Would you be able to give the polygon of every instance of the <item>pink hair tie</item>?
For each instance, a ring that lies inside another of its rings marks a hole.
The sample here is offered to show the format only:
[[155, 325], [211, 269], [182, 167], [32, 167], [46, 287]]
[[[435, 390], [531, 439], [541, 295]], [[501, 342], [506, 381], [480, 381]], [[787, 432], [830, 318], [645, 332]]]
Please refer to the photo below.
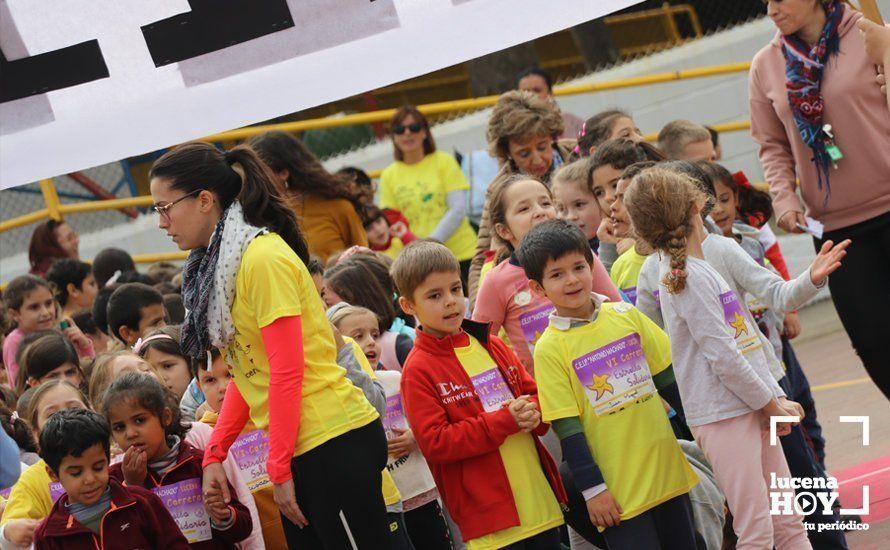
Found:
[[145, 347], [145, 345], [152, 341], [165, 339], [168, 340], [175, 341], [173, 337], [169, 335], [165, 334], [157, 334], [143, 340], [140, 337], [132, 348], [132, 350], [135, 354], [139, 355], [140, 351]]
[[[578, 136], [577, 141], [579, 142], [581, 138], [585, 136], [586, 134], [586, 120], [582, 125], [581, 129]], [[574, 147], [573, 152], [579, 154], [581, 153], [580, 144], [576, 142], [576, 146]]]

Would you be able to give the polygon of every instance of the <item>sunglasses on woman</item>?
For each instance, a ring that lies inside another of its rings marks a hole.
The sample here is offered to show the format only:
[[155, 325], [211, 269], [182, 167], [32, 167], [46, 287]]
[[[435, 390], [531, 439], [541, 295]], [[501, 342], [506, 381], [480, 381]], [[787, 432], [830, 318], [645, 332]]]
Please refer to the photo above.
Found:
[[393, 126], [393, 133], [397, 135], [401, 135], [408, 131], [412, 133], [419, 133], [423, 129], [423, 125], [420, 123], [414, 123], [407, 125], [397, 124]]

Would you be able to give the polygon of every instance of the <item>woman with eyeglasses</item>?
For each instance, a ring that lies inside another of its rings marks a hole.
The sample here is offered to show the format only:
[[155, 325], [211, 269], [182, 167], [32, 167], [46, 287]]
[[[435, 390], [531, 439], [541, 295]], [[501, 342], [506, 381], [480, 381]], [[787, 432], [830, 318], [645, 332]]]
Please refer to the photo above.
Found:
[[188, 313], [182, 327], [181, 348], [188, 356], [205, 361], [211, 346], [221, 350], [234, 377], [204, 456], [203, 496], [205, 501], [228, 499], [228, 485], [221, 463], [248, 420], [269, 434], [269, 455], [266, 463], [289, 548], [348, 548], [350, 537], [359, 548], [386, 548], [390, 537], [386, 510], [381, 491], [383, 470], [387, 462], [387, 440], [377, 412], [336, 362], [337, 350], [332, 330], [306, 265], [310, 255], [292, 210], [286, 203], [277, 177], [250, 147], [242, 145], [224, 153], [208, 143], [190, 143], [169, 151], [155, 162], [149, 174], [151, 194], [160, 217], [159, 225], [181, 249], [191, 251], [183, 269], [183, 300]]
[[33, 232], [29, 247], [30, 273], [43, 277], [49, 269], [53, 262], [58, 259], [68, 258], [79, 259], [79, 236], [70, 225], [65, 222], [52, 219], [37, 226]]
[[380, 183], [380, 207], [398, 210], [407, 218], [411, 230], [417, 237], [434, 239], [446, 245], [460, 262], [464, 282], [468, 272], [473, 253], [476, 237], [466, 215], [467, 197], [469, 184], [455, 158], [445, 152], [437, 151], [427, 120], [415, 107], [407, 105], [398, 109], [391, 122], [395, 161], [382, 172]]
[[288, 133], [273, 131], [252, 137], [248, 143], [271, 169], [285, 188], [287, 197], [296, 214], [298, 222], [308, 244], [310, 254], [325, 263], [334, 255], [353, 246], [368, 246], [367, 237], [358, 213], [361, 209], [361, 192], [348, 177], [328, 172], [302, 141]]

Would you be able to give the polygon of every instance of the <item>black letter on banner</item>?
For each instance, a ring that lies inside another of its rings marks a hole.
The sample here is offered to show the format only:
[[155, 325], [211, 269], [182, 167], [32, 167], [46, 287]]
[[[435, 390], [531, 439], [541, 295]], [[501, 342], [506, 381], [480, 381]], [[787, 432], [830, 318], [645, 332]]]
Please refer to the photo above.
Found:
[[0, 51], [0, 72], [3, 76], [0, 80], [0, 103], [10, 101], [78, 85], [100, 79], [109, 77], [109, 72], [97, 40], [92, 40], [56, 50], [11, 61], [7, 60], [5, 55]]
[[292, 16], [285, 0], [188, 0], [192, 10], [142, 27], [145, 40], [156, 67], [168, 65], [245, 42], [295, 26]]

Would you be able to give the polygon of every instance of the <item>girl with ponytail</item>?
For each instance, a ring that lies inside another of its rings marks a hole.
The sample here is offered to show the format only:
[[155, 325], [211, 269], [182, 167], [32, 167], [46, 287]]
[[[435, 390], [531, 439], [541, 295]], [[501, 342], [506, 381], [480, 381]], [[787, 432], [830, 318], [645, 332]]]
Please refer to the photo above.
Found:
[[[800, 405], [788, 400], [770, 370], [770, 354], [741, 299], [716, 269], [704, 260], [703, 241], [723, 238], [705, 233], [701, 211], [708, 199], [690, 176], [655, 166], [637, 174], [622, 197], [637, 235], [663, 255], [659, 267], [661, 309], [672, 346], [672, 360], [688, 424], [697, 442], [713, 466], [717, 481], [727, 498], [739, 547], [811, 548], [800, 515], [770, 515], [767, 496], [769, 471], [781, 478], [792, 477], [781, 446], [771, 445], [766, 430], [772, 416], [804, 416]], [[847, 242], [835, 247], [828, 241], [804, 277], [786, 292], [789, 302], [806, 295], [808, 291], [825, 283], [827, 276], [839, 267]], [[790, 433], [791, 425], [779, 422], [777, 432], [779, 436]]]
[[169, 151], [155, 162], [148, 176], [160, 226], [182, 250], [191, 250], [183, 271], [183, 301], [188, 313], [182, 327], [181, 347], [186, 356], [205, 362], [212, 347], [221, 350], [234, 377], [204, 456], [203, 497], [207, 502], [229, 501], [228, 483], [221, 463], [249, 418], [270, 435], [267, 472], [273, 484], [274, 499], [285, 519], [283, 525], [289, 548], [340, 547], [351, 537], [360, 548], [383, 548], [389, 539], [386, 509], [381, 495], [381, 472], [387, 461], [386, 437], [377, 412], [337, 366], [334, 336], [306, 265], [310, 256], [293, 213], [284, 202], [282, 186], [253, 150], [245, 145], [223, 152], [206, 143], [190, 143]]

